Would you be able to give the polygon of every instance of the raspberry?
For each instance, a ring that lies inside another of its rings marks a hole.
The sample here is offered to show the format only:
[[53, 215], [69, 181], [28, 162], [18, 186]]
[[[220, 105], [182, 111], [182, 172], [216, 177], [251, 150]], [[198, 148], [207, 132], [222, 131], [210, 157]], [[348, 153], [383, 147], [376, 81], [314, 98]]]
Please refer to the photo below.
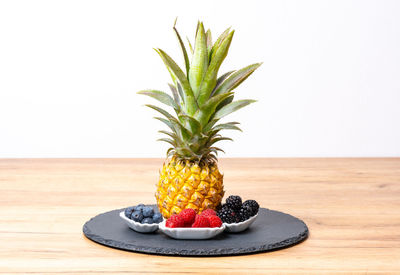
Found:
[[204, 216], [198, 215], [196, 215], [195, 221], [192, 225], [193, 228], [208, 227], [210, 227], [210, 224], [208, 218]]
[[190, 227], [193, 223], [195, 219], [196, 215], [196, 214], [195, 210], [191, 209], [192, 208], [188, 208], [183, 210], [179, 213], [179, 216], [183, 219], [185, 226]]
[[206, 217], [208, 218], [210, 225], [210, 227], [220, 227], [222, 226], [222, 222], [220, 218], [217, 216], [211, 215]]
[[176, 215], [172, 215], [166, 222], [166, 227], [172, 228], [183, 227], [184, 227], [184, 220], [179, 216], [175, 214]]
[[211, 209], [207, 209], [205, 210], [200, 214], [203, 216], [215, 216], [217, 215], [215, 211]]

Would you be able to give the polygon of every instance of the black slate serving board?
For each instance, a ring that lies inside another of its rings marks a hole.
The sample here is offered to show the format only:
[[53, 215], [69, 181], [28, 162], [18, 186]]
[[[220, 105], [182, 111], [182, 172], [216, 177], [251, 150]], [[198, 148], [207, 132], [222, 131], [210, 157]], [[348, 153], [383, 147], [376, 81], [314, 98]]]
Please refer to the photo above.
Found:
[[136, 252], [163, 255], [188, 256], [228, 256], [270, 251], [291, 246], [305, 240], [308, 236], [308, 229], [305, 223], [299, 219], [287, 214], [277, 211], [260, 208], [258, 216], [255, 222], [245, 231], [238, 233], [228, 233], [224, 232], [212, 239], [206, 240], [177, 240], [170, 238], [159, 231], [145, 234], [136, 232], [129, 228], [119, 216], [119, 213], [125, 209], [115, 210], [98, 215], [89, 220], [83, 227], [83, 232], [87, 238], [95, 242], [114, 248]]

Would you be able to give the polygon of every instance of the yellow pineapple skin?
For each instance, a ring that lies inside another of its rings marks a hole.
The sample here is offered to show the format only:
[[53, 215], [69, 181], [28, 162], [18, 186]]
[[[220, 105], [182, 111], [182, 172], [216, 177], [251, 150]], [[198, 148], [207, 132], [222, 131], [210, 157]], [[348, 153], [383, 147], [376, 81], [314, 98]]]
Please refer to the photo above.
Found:
[[220, 204], [224, 195], [223, 176], [220, 172], [216, 163], [209, 165], [204, 165], [201, 167], [197, 164], [186, 161], [178, 161], [175, 157], [170, 160], [167, 160], [160, 171], [160, 175], [158, 183], [156, 184], [157, 188], [155, 195], [158, 207], [163, 217], [167, 219], [174, 214], [179, 214], [184, 208], [192, 208], [199, 214], [204, 210], [210, 208], [215, 210]]

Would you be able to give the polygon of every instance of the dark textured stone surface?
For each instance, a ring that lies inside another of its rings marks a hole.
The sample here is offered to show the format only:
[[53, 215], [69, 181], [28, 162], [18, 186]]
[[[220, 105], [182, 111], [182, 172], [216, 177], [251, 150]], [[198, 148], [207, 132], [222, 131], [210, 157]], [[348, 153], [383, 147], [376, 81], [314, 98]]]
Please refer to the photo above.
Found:
[[210, 240], [178, 240], [172, 239], [160, 232], [146, 234], [138, 233], [130, 229], [118, 215], [123, 209], [115, 210], [98, 215], [84, 224], [83, 231], [86, 237], [98, 243], [111, 247], [126, 250], [144, 253], [164, 255], [189, 256], [222, 256], [246, 254], [274, 250], [290, 246], [298, 243], [306, 239], [308, 235], [308, 229], [304, 222], [290, 215], [281, 212], [260, 208], [258, 218], [246, 231], [238, 233], [223, 233]]

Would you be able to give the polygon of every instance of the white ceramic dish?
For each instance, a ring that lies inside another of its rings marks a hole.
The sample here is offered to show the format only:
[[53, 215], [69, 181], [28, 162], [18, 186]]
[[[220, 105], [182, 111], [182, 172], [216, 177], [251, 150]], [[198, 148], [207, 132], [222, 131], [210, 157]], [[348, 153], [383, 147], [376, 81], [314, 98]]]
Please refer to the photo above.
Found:
[[165, 220], [159, 224], [159, 228], [161, 232], [162, 232], [168, 236], [173, 238], [176, 239], [210, 239], [223, 232], [225, 228], [225, 227], [224, 223], [221, 227], [216, 228], [170, 228], [165, 225], [166, 221]]
[[247, 229], [256, 219], [258, 215], [258, 212], [256, 215], [252, 217], [245, 221], [237, 223], [233, 223], [229, 224], [228, 223], [224, 223], [225, 227], [225, 231], [235, 233], [241, 232]]
[[137, 222], [134, 221], [126, 217], [124, 211], [122, 211], [121, 213], [120, 211], [120, 216], [126, 223], [129, 227], [135, 231], [142, 233], [148, 233], [156, 231], [159, 227], [159, 225], [158, 223], [148, 224], [144, 224]]

